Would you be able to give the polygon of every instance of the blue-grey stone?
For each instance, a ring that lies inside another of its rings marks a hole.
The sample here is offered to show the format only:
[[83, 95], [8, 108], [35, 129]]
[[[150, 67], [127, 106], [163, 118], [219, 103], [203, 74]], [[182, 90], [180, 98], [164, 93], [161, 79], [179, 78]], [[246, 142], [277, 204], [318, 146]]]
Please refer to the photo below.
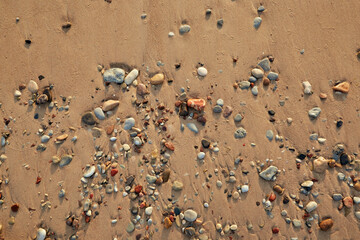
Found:
[[134, 145], [139, 146], [143, 145], [142, 144], [142, 140], [138, 137], [137, 136], [133, 139]]
[[222, 111], [222, 107], [218, 105], [216, 105], [215, 107], [214, 105], [213, 112], [216, 113], [221, 113]]
[[255, 86], [251, 89], [251, 91], [254, 96], [257, 96], [258, 94], [258, 88], [259, 87]]
[[118, 139], [115, 137], [111, 137], [110, 140], [112, 142], [114, 142]]
[[300, 228], [302, 224], [300, 220], [296, 219], [292, 219], [294, 220], [292, 222], [294, 227], [296, 228]]
[[268, 58], [265, 58], [261, 60], [258, 64], [265, 72], [270, 71], [271, 67], [270, 66], [270, 62]]
[[269, 181], [273, 179], [277, 173], [278, 169], [276, 166], [269, 166], [268, 168], [263, 171], [259, 173], [259, 176], [263, 178], [265, 180]]
[[340, 172], [336, 175], [338, 175], [338, 179], [341, 181], [344, 181], [345, 179], [345, 174], [341, 172]]
[[240, 122], [243, 118], [241, 114], [237, 114], [234, 118], [235, 123], [236, 122]]
[[43, 135], [41, 138], [41, 143], [46, 143], [50, 140], [50, 136], [46, 135]]
[[263, 6], [260, 6], [260, 8], [259, 6], [257, 10], [259, 13], [265, 11], [265, 7]]
[[268, 79], [274, 81], [278, 79], [278, 73], [273, 72], [269, 72], [267, 76]]
[[151, 184], [151, 183], [155, 183], [156, 179], [157, 180], [156, 176], [146, 175], [146, 178], [147, 182]]
[[2, 136], [1, 139], [1, 146], [4, 147], [6, 143], [6, 140], [4, 136]]
[[238, 139], [246, 137], [247, 132], [246, 131], [244, 128], [241, 127], [239, 128], [235, 131], [234, 136], [237, 140]]
[[253, 76], [250, 76], [249, 78], [249, 82], [255, 83], [257, 80], [258, 79]]
[[129, 130], [133, 127], [135, 126], [135, 119], [133, 118], [127, 118], [124, 123], [124, 130]]
[[98, 107], [94, 109], [94, 113], [96, 117], [100, 120], [104, 120], [105, 119], [105, 115], [103, 111], [100, 107]]
[[179, 33], [182, 34], [184, 34], [190, 32], [191, 28], [189, 25], [181, 25], [179, 29]]
[[266, 132], [266, 136], [269, 141], [272, 141], [274, 136], [273, 131], [271, 130], [267, 130]]
[[248, 89], [250, 86], [250, 82], [248, 81], [241, 81], [239, 84], [240, 89]]
[[339, 201], [343, 199], [343, 196], [340, 194], [333, 194], [332, 197], [334, 201]]
[[260, 27], [262, 20], [262, 18], [260, 17], [255, 17], [253, 25], [255, 29], [258, 29]]
[[317, 139], [318, 141], [318, 134], [316, 133], [312, 133], [314, 134], [310, 134], [310, 140], [316, 141]]
[[198, 133], [198, 129], [195, 123], [187, 123], [187, 126], [192, 132], [197, 133]]
[[322, 110], [318, 107], [315, 107], [311, 109], [311, 111], [310, 109], [308, 113], [309, 117], [314, 119], [318, 117], [320, 115], [321, 111]]
[[220, 98], [220, 100], [219, 98], [216, 102], [217, 105], [222, 106], [224, 105], [224, 100]]
[[125, 75], [125, 71], [123, 69], [119, 68], [113, 68], [106, 70], [103, 75], [104, 82], [113, 82], [119, 84], [121, 84], [124, 80]]

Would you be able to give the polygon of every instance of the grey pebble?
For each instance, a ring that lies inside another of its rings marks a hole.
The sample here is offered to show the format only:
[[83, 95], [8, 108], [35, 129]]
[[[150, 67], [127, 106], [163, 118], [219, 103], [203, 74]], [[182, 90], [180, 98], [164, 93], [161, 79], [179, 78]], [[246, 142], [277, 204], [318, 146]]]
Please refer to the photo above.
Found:
[[246, 131], [244, 128], [241, 127], [239, 128], [235, 131], [234, 136], [236, 139], [240, 139], [246, 137], [247, 132]]
[[217, 19], [217, 25], [220, 29], [222, 27], [224, 22], [223, 19], [219, 19], [218, 21]]
[[250, 82], [248, 81], [241, 81], [239, 84], [240, 89], [248, 89], [250, 86]]
[[126, 226], [126, 231], [129, 233], [133, 232], [135, 229], [135, 225], [131, 222], [130, 221], [127, 227]]
[[340, 181], [344, 181], [345, 178], [345, 174], [341, 172], [338, 173], [338, 178]]
[[100, 107], [98, 107], [94, 109], [94, 113], [96, 117], [100, 120], [104, 120], [105, 119], [105, 115], [103, 111]]
[[275, 166], [269, 166], [268, 168], [263, 171], [259, 173], [259, 176], [263, 178], [265, 180], [269, 181], [273, 179], [274, 179], [275, 175], [277, 174], [278, 168]]
[[123, 69], [119, 68], [112, 68], [107, 70], [106, 70], [103, 75], [103, 78], [104, 82], [113, 82], [119, 84], [121, 84], [124, 80], [125, 75], [125, 71]]
[[343, 199], [343, 196], [340, 194], [333, 194], [332, 197], [334, 201], [339, 201]]
[[214, 105], [213, 112], [216, 113], [221, 113], [222, 111], [222, 107], [218, 105], [216, 105], [215, 107]]
[[259, 6], [261, 7], [258, 7], [257, 11], [260, 13], [264, 11], [265, 11], [265, 7], [263, 6]]
[[234, 121], [237, 122], [241, 122], [243, 118], [241, 114], [236, 114], [234, 118]]
[[224, 105], [224, 100], [220, 98], [220, 100], [219, 98], [216, 102], [217, 105], [222, 106]]
[[314, 134], [310, 134], [310, 140], [316, 141], [317, 139], [318, 141], [318, 134], [316, 133], [312, 133]]
[[311, 110], [309, 110], [308, 114], [310, 118], [315, 119], [319, 116], [321, 112], [321, 108], [317, 107], [312, 108]]
[[255, 83], [257, 80], [258, 79], [253, 76], [250, 76], [249, 79], [250, 84], [251, 83]]
[[273, 137], [274, 135], [272, 130], [267, 130], [266, 132], [266, 136], [269, 141], [272, 141], [273, 139]]
[[58, 196], [60, 197], [58, 198], [63, 198], [65, 195], [65, 190], [63, 189], [62, 188], [59, 192]]
[[262, 18], [260, 17], [255, 17], [253, 24], [254, 28], [257, 29], [260, 27], [262, 20]]
[[292, 222], [294, 227], [296, 228], [300, 228], [301, 226], [302, 225], [300, 220], [296, 219], [295, 218]]
[[133, 127], [135, 126], [135, 119], [133, 118], [127, 118], [124, 123], [124, 130], [129, 130]]
[[254, 96], [257, 96], [258, 94], [258, 88], [259, 87], [255, 86], [251, 89], [251, 91]]
[[198, 129], [195, 123], [187, 123], [187, 126], [192, 132], [197, 133], [198, 133]]
[[270, 71], [271, 67], [270, 66], [270, 60], [267, 58], [265, 58], [261, 60], [258, 64], [265, 72]]
[[267, 76], [268, 79], [274, 81], [278, 79], [278, 73], [273, 72], [269, 72]]
[[182, 34], [184, 34], [190, 32], [191, 28], [189, 25], [181, 25], [179, 29], [179, 33]]
[[46, 143], [50, 140], [50, 136], [46, 135], [43, 135], [41, 138], [41, 143]]

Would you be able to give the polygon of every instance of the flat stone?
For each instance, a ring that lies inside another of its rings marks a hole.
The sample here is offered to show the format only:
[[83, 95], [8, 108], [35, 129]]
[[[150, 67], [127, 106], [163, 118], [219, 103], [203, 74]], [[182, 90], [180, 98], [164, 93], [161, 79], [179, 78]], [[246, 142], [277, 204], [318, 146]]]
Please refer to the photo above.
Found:
[[293, 219], [293, 221], [292, 222], [294, 227], [296, 228], [300, 228], [302, 224], [301, 225], [301, 221], [297, 219]]
[[348, 208], [351, 208], [353, 206], [353, 202], [352, 198], [348, 196], [349, 197], [345, 197], [343, 200], [344, 206]]
[[251, 91], [254, 96], [257, 96], [258, 94], [258, 88], [259, 87], [255, 86], [251, 89]]
[[164, 82], [165, 78], [164, 74], [162, 73], [158, 73], [156, 74], [150, 78], [150, 83], [153, 85], [160, 85]]
[[140, 137], [136, 136], [138, 137], [136, 137], [133, 139], [134, 145], [139, 146], [141, 146], [143, 143]]
[[311, 82], [305, 81], [302, 83], [302, 85], [304, 89], [304, 93], [308, 95], [312, 94], [312, 87], [310, 83]]
[[114, 190], [113, 185], [110, 183], [109, 182], [106, 186], [105, 191], [107, 194], [111, 194]]
[[317, 203], [314, 201], [310, 201], [306, 206], [305, 208], [308, 213], [309, 213], [313, 211], [317, 208]]
[[138, 76], [139, 75], [139, 71], [137, 69], [133, 69], [133, 71], [132, 69], [126, 77], [125, 77], [124, 81], [126, 85], [131, 85], [133, 82]]
[[172, 189], [175, 191], [181, 191], [183, 188], [183, 183], [178, 181], [174, 181], [172, 185]]
[[302, 184], [301, 182], [301, 187], [308, 189], [311, 189], [313, 186], [314, 182], [310, 180], [306, 181], [305, 180]]
[[263, 70], [262, 70], [258, 68], [253, 68], [255, 69], [252, 69], [251, 73], [255, 78], [259, 79], [263, 77], [264, 75], [264, 74]]
[[111, 82], [115, 83], [120, 84], [124, 82], [125, 72], [123, 69], [119, 68], [113, 68], [106, 70], [103, 75], [103, 78], [104, 82]]
[[41, 138], [41, 143], [46, 143], [50, 140], [50, 136], [46, 135], [43, 135]]
[[266, 138], [270, 141], [272, 141], [274, 136], [273, 131], [271, 130], [267, 130], [266, 133]]
[[103, 111], [100, 107], [98, 107], [94, 109], [94, 113], [96, 117], [100, 120], [104, 120], [105, 119], [105, 115]]
[[322, 220], [319, 224], [320, 229], [323, 231], [327, 231], [332, 228], [333, 224], [333, 220], [329, 218], [329, 219]]
[[265, 58], [261, 60], [258, 64], [258, 66], [259, 66], [266, 72], [270, 71], [271, 67], [270, 66], [270, 60], [267, 58]]
[[187, 125], [186, 125], [192, 132], [197, 133], [199, 132], [197, 127], [195, 123], [187, 123]]
[[269, 166], [268, 168], [263, 171], [259, 173], [259, 176], [263, 178], [265, 180], [269, 181], [273, 179], [277, 173], [278, 169], [276, 166]]
[[119, 107], [120, 101], [116, 100], [109, 100], [105, 102], [104, 103], [102, 107], [102, 110], [106, 112], [106, 111], [110, 111], [117, 107], [118, 105]]
[[333, 194], [332, 197], [334, 201], [339, 201], [343, 199], [343, 196], [340, 194]]
[[314, 134], [310, 134], [310, 140], [317, 141], [318, 139], [318, 134], [316, 133], [312, 133]]
[[95, 173], [96, 167], [94, 166], [90, 166], [89, 168], [85, 169], [85, 171], [83, 175], [84, 177], [89, 178]]
[[347, 82], [343, 82], [338, 84], [332, 88], [334, 91], [338, 91], [344, 93], [348, 93], [350, 88], [350, 84]]
[[269, 72], [267, 76], [268, 79], [272, 81], [274, 81], [278, 79], [278, 73], [273, 72]]
[[248, 192], [249, 190], [249, 186], [247, 185], [242, 185], [241, 188], [241, 192], [244, 193]]
[[137, 85], [137, 90], [136, 90], [138, 95], [143, 96], [144, 96], [150, 92], [148, 91], [146, 86], [144, 84], [140, 83]]
[[242, 90], [250, 88], [250, 82], [248, 81], [241, 81], [239, 84], [240, 89], [242, 89]]
[[70, 155], [63, 155], [61, 158], [60, 163], [59, 161], [59, 166], [62, 167], [66, 166], [66, 165], [70, 164], [71, 160], [72, 162], [73, 157]]
[[222, 186], [222, 182], [219, 180], [216, 181], [216, 186], [219, 188], [223, 187]]
[[147, 175], [146, 178], [147, 182], [151, 184], [151, 183], [155, 183], [157, 179], [156, 176]]
[[321, 108], [317, 107], [312, 108], [311, 110], [309, 110], [308, 114], [310, 118], [315, 119], [319, 116], [321, 112]]
[[262, 20], [262, 18], [260, 17], [255, 17], [253, 24], [254, 28], [257, 29], [260, 27]]
[[189, 25], [181, 25], [179, 29], [179, 33], [182, 35], [186, 33], [190, 32], [191, 28]]
[[356, 204], [360, 204], [360, 197], [353, 197], [353, 202]]
[[199, 67], [197, 70], [198, 75], [204, 77], [208, 74], [208, 72], [206, 68], [204, 67]]
[[216, 105], [223, 106], [224, 104], [224, 100], [220, 98], [216, 101]]
[[37, 93], [39, 89], [38, 85], [35, 81], [31, 80], [30, 80], [28, 84], [28, 90], [32, 93]]
[[124, 123], [124, 130], [129, 130], [133, 127], [135, 126], [135, 119], [133, 118], [127, 118]]
[[241, 114], [236, 114], [234, 118], [234, 121], [237, 122], [241, 122], [243, 118]]
[[218, 105], [215, 105], [213, 109], [213, 112], [216, 113], [221, 113], [222, 111], [222, 107]]
[[135, 229], [135, 225], [131, 222], [130, 221], [126, 228], [126, 230], [128, 233], [132, 233]]
[[83, 114], [81, 119], [83, 123], [87, 124], [88, 125], [92, 125], [96, 124], [95, 115], [91, 112], [87, 112]]
[[14, 95], [15, 98], [17, 98], [21, 96], [22, 95], [20, 91], [19, 90], [15, 90]]
[[197, 219], [197, 213], [193, 210], [189, 209], [184, 212], [184, 217], [186, 221], [193, 222]]
[[340, 171], [337, 175], [339, 180], [342, 181], [346, 180], [345, 179], [345, 174], [341, 172]]
[[263, 6], [259, 6], [261, 7], [258, 7], [257, 11], [260, 13], [264, 11], [265, 11], [265, 7]]
[[253, 76], [250, 76], [249, 79], [250, 84], [251, 83], [255, 83], [257, 80], [257, 78]]
[[247, 132], [246, 131], [244, 128], [241, 127], [239, 128], [235, 131], [234, 136], [236, 139], [240, 139], [246, 137]]

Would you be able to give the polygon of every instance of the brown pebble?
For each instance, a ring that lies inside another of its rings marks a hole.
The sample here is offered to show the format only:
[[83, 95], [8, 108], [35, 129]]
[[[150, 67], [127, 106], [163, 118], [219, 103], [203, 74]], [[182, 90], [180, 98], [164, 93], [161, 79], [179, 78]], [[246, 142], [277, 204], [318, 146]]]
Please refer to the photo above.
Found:
[[269, 196], [269, 201], [271, 202], [275, 201], [276, 197], [277, 196], [273, 193], [272, 192]]
[[283, 194], [284, 190], [280, 185], [275, 185], [273, 188], [274, 191], [281, 195]]
[[348, 196], [349, 197], [345, 197], [343, 200], [343, 204], [344, 202], [345, 207], [350, 208], [353, 206], [353, 199], [352, 198]]
[[230, 106], [226, 106], [223, 111], [223, 115], [225, 118], [229, 117], [232, 113], [233, 112], [233, 108]]
[[264, 77], [263, 80], [263, 86], [268, 86], [270, 84], [270, 80], [268, 78]]
[[164, 225], [166, 229], [170, 228], [172, 225], [172, 223], [169, 217], [166, 217], [164, 220]]
[[20, 91], [25, 89], [26, 87], [26, 85], [25, 84], [21, 84], [20, 83], [19, 88]]
[[11, 210], [14, 212], [17, 212], [19, 208], [19, 205], [20, 204], [16, 203], [11, 206]]
[[355, 190], [360, 191], [360, 182], [358, 181], [353, 185], [355, 186], [353, 186]]
[[68, 135], [69, 134], [65, 134], [58, 136], [56, 139], [56, 141], [63, 141], [67, 139]]
[[114, 125], [109, 125], [111, 126], [107, 126], [106, 129], [106, 133], [107, 135], [111, 135], [113, 133], [114, 129]]
[[334, 223], [332, 219], [329, 218], [329, 219], [322, 220], [319, 225], [320, 229], [323, 231], [327, 231], [332, 228], [333, 224]]
[[162, 174], [162, 178], [164, 183], [168, 181], [170, 176], [171, 171], [169, 170], [171, 169], [166, 169]]
[[327, 99], [327, 94], [324, 93], [320, 93], [319, 95], [320, 99], [324, 100]]
[[172, 142], [165, 142], [165, 144], [164, 144], [166, 148], [172, 151], [174, 151], [175, 148]]
[[349, 92], [350, 84], [347, 82], [343, 82], [341, 83], [340, 83], [336, 85], [332, 88], [334, 91], [338, 91], [343, 93], [347, 93]]
[[144, 84], [140, 83], [141, 84], [138, 84], [136, 91], [138, 95], [143, 96], [149, 93], [149, 91], [148, 91], [146, 86]]

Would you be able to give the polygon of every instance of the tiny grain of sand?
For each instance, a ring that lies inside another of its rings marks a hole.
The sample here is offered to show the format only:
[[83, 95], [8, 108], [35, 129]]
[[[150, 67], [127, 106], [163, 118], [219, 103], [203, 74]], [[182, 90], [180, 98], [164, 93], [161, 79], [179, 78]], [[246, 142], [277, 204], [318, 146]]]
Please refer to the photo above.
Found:
[[0, 1], [0, 80], [1, 124], [0, 235], [1, 239], [228, 239], [358, 239], [360, 215], [359, 103], [360, 57], [360, 3], [354, 0], [344, 1], [268, 1], [118, 1], [114, 0], [74, 1], [4, 1]]

